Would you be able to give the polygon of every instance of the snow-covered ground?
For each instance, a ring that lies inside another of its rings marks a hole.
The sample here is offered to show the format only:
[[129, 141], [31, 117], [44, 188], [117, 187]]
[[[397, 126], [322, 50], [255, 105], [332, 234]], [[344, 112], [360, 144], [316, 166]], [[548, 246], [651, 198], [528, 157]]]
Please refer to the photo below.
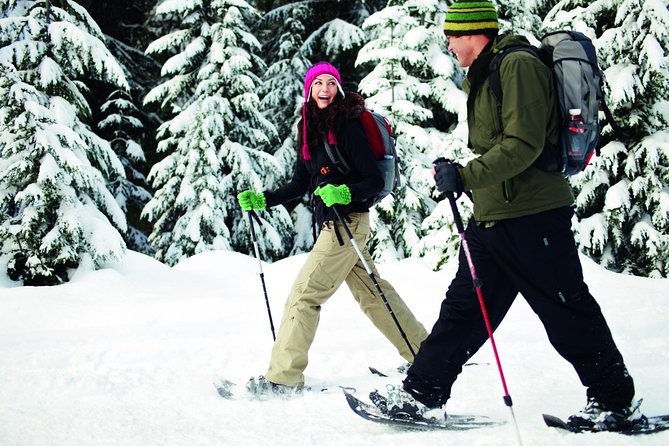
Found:
[[[333, 389], [331, 393], [311, 394], [289, 400], [255, 401], [247, 399], [225, 400], [218, 396], [212, 382], [223, 377], [241, 383], [266, 371], [272, 340], [256, 259], [233, 252], [210, 252], [196, 256], [172, 268], [131, 251], [118, 268], [78, 274], [69, 284], [53, 287], [17, 287], [0, 275], [0, 446], [290, 445], [376, 445], [439, 444], [450, 445], [517, 445], [509, 408], [502, 401], [503, 392], [489, 343], [474, 357], [455, 385], [447, 409], [453, 413], [475, 413], [506, 421], [504, 425], [464, 432], [404, 431], [365, 421], [350, 411], [337, 385], [357, 387], [357, 395], [366, 401], [368, 391], [402, 380], [398, 374], [385, 379], [372, 376], [366, 369], [370, 365], [390, 372], [403, 361], [359, 311], [345, 286], [325, 305], [307, 369], [307, 384], [327, 384]], [[524, 445], [669, 445], [669, 432], [637, 437], [609, 434], [568, 434], [544, 427], [541, 412], [565, 416], [585, 405], [584, 391], [571, 367], [551, 349], [541, 324], [520, 297], [495, 335]], [[669, 413], [669, 281], [613, 274], [583, 258], [586, 280], [601, 305], [637, 385], [637, 395], [645, 399], [641, 407], [647, 415]], [[443, 294], [454, 272], [454, 263], [441, 272], [432, 272], [417, 259], [379, 266], [381, 274], [393, 283], [428, 330], [436, 318]], [[274, 323], [278, 327], [284, 301], [295, 274], [306, 258], [303, 254], [271, 264], [263, 264]]]

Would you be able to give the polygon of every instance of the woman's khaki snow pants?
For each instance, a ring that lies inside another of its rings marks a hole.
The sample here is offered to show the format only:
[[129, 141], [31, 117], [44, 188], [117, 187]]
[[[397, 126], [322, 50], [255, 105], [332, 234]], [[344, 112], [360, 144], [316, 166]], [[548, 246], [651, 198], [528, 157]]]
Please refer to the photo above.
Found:
[[[344, 280], [362, 310], [380, 331], [395, 347], [406, 361], [413, 362], [413, 356], [364, 267], [341, 224], [337, 223], [345, 246], [340, 245], [334, 229], [334, 222], [324, 224], [321, 233], [293, 285], [285, 306], [281, 324], [273, 347], [269, 368], [265, 376], [270, 382], [288, 385], [304, 385], [304, 372], [308, 362], [308, 351], [313, 341], [319, 321], [321, 305], [328, 301]], [[379, 276], [366, 247], [366, 242], [370, 232], [368, 213], [351, 213], [348, 225], [366, 261], [373, 271], [375, 277], [414, 351], [417, 352], [421, 343], [427, 336], [425, 328], [417, 320], [392, 286]]]

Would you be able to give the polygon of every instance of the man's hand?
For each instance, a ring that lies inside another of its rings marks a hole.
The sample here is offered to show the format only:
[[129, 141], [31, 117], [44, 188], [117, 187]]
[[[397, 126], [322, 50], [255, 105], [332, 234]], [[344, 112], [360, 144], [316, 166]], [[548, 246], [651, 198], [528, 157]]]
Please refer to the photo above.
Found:
[[464, 189], [461, 177], [460, 178], [459, 169], [463, 167], [461, 165], [450, 161], [443, 158], [439, 158], [433, 162], [433, 173], [438, 191], [443, 193], [450, 192], [461, 193]]

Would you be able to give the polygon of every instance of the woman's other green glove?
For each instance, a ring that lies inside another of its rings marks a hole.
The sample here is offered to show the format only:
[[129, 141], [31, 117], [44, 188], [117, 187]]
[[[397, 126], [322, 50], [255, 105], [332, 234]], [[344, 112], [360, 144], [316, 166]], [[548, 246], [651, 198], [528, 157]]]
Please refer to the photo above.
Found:
[[336, 186], [329, 184], [322, 187], [319, 186], [314, 192], [314, 195], [320, 196], [324, 203], [329, 207], [330, 207], [336, 204], [348, 205], [351, 201], [351, 194], [347, 185]]
[[244, 211], [259, 210], [264, 210], [266, 207], [266, 201], [263, 192], [256, 193], [250, 190], [246, 190], [239, 193], [237, 197], [240, 206]]

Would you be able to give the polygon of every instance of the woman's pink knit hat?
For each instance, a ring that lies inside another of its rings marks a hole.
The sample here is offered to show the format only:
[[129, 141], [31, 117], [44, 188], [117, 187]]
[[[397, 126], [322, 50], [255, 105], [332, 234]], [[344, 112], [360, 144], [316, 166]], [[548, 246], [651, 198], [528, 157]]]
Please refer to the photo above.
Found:
[[[302, 153], [305, 160], [311, 159], [307, 141], [306, 107], [306, 106], [311, 96], [311, 88], [314, 81], [318, 76], [325, 74], [331, 75], [336, 81], [338, 89], [342, 96], [345, 97], [345, 94], [341, 85], [341, 77], [337, 69], [329, 63], [325, 62], [318, 62], [311, 67], [306, 73], [304, 83], [304, 104], [302, 109], [303, 131], [303, 138]], [[328, 144], [336, 144], [336, 139], [334, 134], [331, 130], [328, 134]]]

